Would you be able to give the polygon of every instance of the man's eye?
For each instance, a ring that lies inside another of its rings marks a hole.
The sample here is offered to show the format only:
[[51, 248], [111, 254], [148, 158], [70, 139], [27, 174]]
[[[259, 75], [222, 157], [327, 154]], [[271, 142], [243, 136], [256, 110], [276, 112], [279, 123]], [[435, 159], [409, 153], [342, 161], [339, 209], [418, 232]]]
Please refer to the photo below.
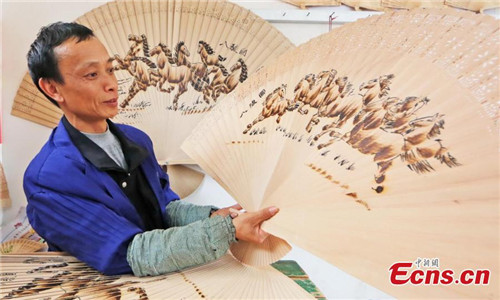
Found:
[[110, 74], [114, 73], [115, 69], [114, 71], [114, 68], [109, 68], [108, 71]]
[[97, 73], [95, 72], [91, 72], [93, 73], [89, 73], [84, 76], [88, 78], [93, 78], [97, 77]]

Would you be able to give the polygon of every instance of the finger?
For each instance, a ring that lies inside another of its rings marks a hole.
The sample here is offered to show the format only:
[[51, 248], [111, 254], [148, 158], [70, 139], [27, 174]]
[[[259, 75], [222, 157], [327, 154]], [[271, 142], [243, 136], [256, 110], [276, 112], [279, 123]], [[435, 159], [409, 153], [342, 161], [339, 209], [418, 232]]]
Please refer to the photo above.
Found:
[[271, 218], [279, 212], [279, 209], [276, 207], [272, 206], [272, 207], [265, 208], [259, 211], [257, 217], [260, 222], [267, 220]]
[[241, 210], [242, 208], [243, 207], [239, 204], [236, 204], [229, 207], [232, 208], [236, 210]]
[[231, 207], [230, 209], [229, 207], [229, 212], [232, 218], [236, 218], [240, 213], [239, 211]]

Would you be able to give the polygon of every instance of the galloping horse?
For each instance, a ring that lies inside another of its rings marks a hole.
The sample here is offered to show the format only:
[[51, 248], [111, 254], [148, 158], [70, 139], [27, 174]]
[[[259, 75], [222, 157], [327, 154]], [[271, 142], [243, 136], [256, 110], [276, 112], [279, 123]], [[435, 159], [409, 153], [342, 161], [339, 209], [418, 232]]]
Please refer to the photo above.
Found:
[[[154, 47], [151, 51], [151, 55], [157, 55], [157, 63], [158, 67], [156, 76], [159, 76], [158, 87], [161, 91], [169, 93], [176, 88], [171, 84], [175, 84], [179, 87], [177, 93], [174, 97], [173, 106], [176, 111], [178, 104], [178, 100], [180, 96], [187, 91], [188, 85], [191, 81], [192, 75], [191, 69], [185, 65], [179, 66], [173, 66], [168, 62], [168, 58], [172, 56], [171, 52], [165, 45], [160, 43], [158, 46]], [[168, 88], [164, 90], [163, 85], [168, 82]]]
[[[306, 132], [311, 132], [312, 128], [319, 123], [321, 117], [327, 117], [334, 118], [338, 116], [336, 108], [341, 104], [336, 99], [342, 99], [349, 94], [352, 90], [352, 84], [348, 82], [348, 77], [343, 76], [336, 79], [329, 84], [323, 89], [327, 92], [325, 94], [317, 105], [318, 112], [314, 114], [306, 127]], [[336, 126], [341, 125], [339, 122], [332, 122], [332, 124]]]
[[314, 85], [315, 83], [315, 79], [316, 75], [311, 73], [312, 74], [308, 74], [303, 78], [302, 78], [296, 86], [294, 90], [294, 102], [298, 103], [299, 102], [306, 98], [309, 92]]
[[[361, 84], [359, 90], [367, 90], [364, 94], [358, 94], [362, 97], [361, 101], [354, 99], [355, 100], [341, 105], [332, 102], [327, 108], [323, 108], [319, 110], [319, 116], [322, 117], [334, 118], [330, 124], [324, 126], [322, 132], [316, 135], [313, 140], [316, 141], [323, 135], [328, 133], [332, 139], [326, 143], [318, 145], [318, 149], [326, 147], [330, 145], [339, 139], [348, 138], [352, 147], [356, 148], [357, 143], [353, 141], [363, 140], [364, 137], [359, 133], [365, 130], [372, 130], [381, 126], [387, 113], [386, 109], [389, 109], [388, 103], [394, 103], [394, 101], [388, 101], [387, 95], [389, 90], [390, 80], [394, 78], [394, 75], [388, 74]], [[344, 124], [353, 117], [353, 127], [351, 131], [346, 133], [347, 136], [339, 134], [335, 129], [343, 127]], [[318, 119], [313, 122], [318, 124]], [[362, 152], [365, 150], [359, 150]]]
[[189, 67], [191, 67], [191, 63], [189, 62], [188, 58], [190, 55], [190, 53], [185, 44], [182, 40], [176, 45], [175, 49], [175, 53], [174, 55], [177, 66], [185, 65]]
[[118, 55], [114, 55], [113, 60], [119, 64], [113, 68], [116, 70], [127, 70], [134, 79], [129, 89], [128, 96], [120, 105], [121, 108], [125, 108], [133, 97], [140, 91], [146, 91], [147, 87], [157, 83], [150, 73], [149, 68], [156, 68], [155, 64], [145, 57], [139, 57], [136, 55], [140, 52], [141, 48], [146, 55], [147, 51], [147, 42], [145, 34], [140, 36], [130, 34], [128, 37], [129, 41], [135, 42], [130, 47], [126, 55], [122, 60]]
[[[353, 148], [364, 154], [373, 155], [373, 160], [377, 165], [377, 171], [374, 177], [376, 183], [380, 184], [384, 182], [386, 173], [392, 165], [394, 160], [399, 157], [407, 165], [409, 169], [417, 173], [429, 172], [435, 170], [427, 160], [433, 157], [449, 167], [455, 167], [460, 165], [457, 161], [442, 144], [442, 140], [436, 138], [444, 127], [443, 114], [438, 114], [417, 118], [415, 114], [421, 107], [430, 101], [425, 97], [408, 97], [403, 100], [393, 97], [385, 97], [381, 99], [373, 100], [365, 107], [366, 111], [362, 119], [347, 133], [340, 138]], [[333, 138], [329, 143], [318, 146], [319, 149], [329, 145], [333, 142]], [[413, 119], [409, 120], [410, 115]]]
[[213, 87], [214, 96], [212, 97], [215, 102], [221, 93], [228, 94], [235, 89], [239, 82], [243, 82], [247, 79], [248, 75], [247, 71], [247, 67], [243, 59], [239, 58], [237, 62], [230, 68], [230, 74], [225, 78], [224, 82]]
[[[217, 67], [219, 66], [214, 66], [208, 70], [206, 75], [208, 79], [208, 83], [203, 80], [203, 86], [201, 89], [203, 93], [203, 97], [204, 101], [208, 104], [210, 103], [210, 98], [216, 99], [214, 88], [224, 83], [229, 73], [223, 66]], [[212, 79], [208, 78], [213, 74]]]
[[406, 97], [402, 102], [399, 98], [393, 97], [389, 98], [389, 100], [394, 101], [394, 105], [389, 105], [388, 111], [386, 115], [383, 129], [387, 131], [400, 134], [404, 134], [409, 128], [411, 119], [415, 119], [415, 113], [430, 101], [427, 97], [416, 97], [412, 96], [410, 97]]
[[221, 61], [225, 61], [227, 59], [220, 55], [214, 54], [214, 52], [212, 48], [211, 48], [209, 44], [202, 40], [200, 40], [198, 46], [198, 52], [200, 55], [202, 61], [207, 67], [215, 65], [219, 66]]
[[245, 134], [256, 124], [272, 116], [277, 115], [276, 123], [280, 122], [281, 118], [285, 113], [287, 111], [293, 111], [298, 106], [293, 100], [285, 99], [286, 85], [282, 85], [281, 87], [276, 88], [273, 92], [268, 95], [263, 103], [263, 108], [259, 116], [251, 123], [247, 125], [247, 129], [243, 130], [243, 134]]
[[[306, 104], [313, 108], [318, 108], [321, 104], [322, 100], [324, 100], [324, 97], [320, 97], [320, 93], [326, 93], [327, 90], [334, 87], [330, 85], [335, 82], [333, 80], [336, 75], [336, 70], [333, 69], [329, 71], [324, 71], [320, 72], [317, 76], [314, 76], [314, 80], [308, 84], [304, 84], [304, 89], [297, 90], [297, 87], [301, 86], [300, 81], [296, 88], [296, 97], [293, 99], [299, 103], [298, 112], [301, 114], [307, 114], [309, 110], [303, 108]], [[311, 75], [307, 75], [301, 82], [306, 81], [307, 83], [307, 78]]]
[[366, 90], [364, 94], [359, 93], [362, 97], [363, 104], [367, 104], [373, 99], [377, 96], [380, 98], [386, 95], [390, 89], [389, 85], [394, 77], [394, 75], [392, 74], [391, 74], [381, 76], [377, 79], [373, 79], [365, 83], [362, 83], [359, 88], [359, 91]]

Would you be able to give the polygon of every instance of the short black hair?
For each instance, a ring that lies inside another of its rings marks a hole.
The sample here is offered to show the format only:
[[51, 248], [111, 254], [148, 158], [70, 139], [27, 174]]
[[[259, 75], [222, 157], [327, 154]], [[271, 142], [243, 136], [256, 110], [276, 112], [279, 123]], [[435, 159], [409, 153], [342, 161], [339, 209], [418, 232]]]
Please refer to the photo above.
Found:
[[38, 83], [40, 78], [51, 79], [60, 84], [65, 84], [58, 67], [58, 60], [54, 52], [54, 48], [60, 45], [71, 38], [76, 38], [78, 42], [89, 39], [95, 35], [92, 30], [82, 25], [75, 23], [56, 22], [41, 28], [35, 40], [31, 45], [27, 55], [28, 68], [31, 77], [34, 83], [41, 92], [55, 105], [59, 106], [56, 101], [43, 92]]

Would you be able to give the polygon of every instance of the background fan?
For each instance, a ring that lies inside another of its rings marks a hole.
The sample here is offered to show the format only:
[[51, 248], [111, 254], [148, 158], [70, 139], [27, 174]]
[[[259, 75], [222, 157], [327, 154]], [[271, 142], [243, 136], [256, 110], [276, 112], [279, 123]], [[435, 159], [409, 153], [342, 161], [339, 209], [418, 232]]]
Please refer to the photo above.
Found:
[[95, 299], [150, 299], [188, 299], [197, 298], [220, 299], [309, 299], [314, 297], [303, 289], [295, 282], [270, 266], [255, 268], [243, 265], [229, 255], [224, 256], [218, 260], [199, 267], [183, 270], [165, 275], [150, 277], [135, 277], [130, 275], [116, 276], [105, 276], [72, 257], [57, 254], [55, 255], [5, 255], [0, 258], [0, 265], [2, 269], [0, 276], [3, 282], [7, 282], [0, 291], [1, 298], [43, 299], [62, 298]]
[[[198, 0], [174, 0], [170, 1], [142, 0], [138, 1], [117, 1], [107, 3], [78, 18], [76, 22], [88, 26], [105, 45], [109, 53], [115, 57], [116, 75], [119, 81], [119, 103], [121, 110], [113, 121], [132, 125], [146, 131], [154, 142], [155, 152], [160, 163], [169, 165], [193, 163], [180, 149], [181, 143], [204, 114], [212, 109], [216, 102], [223, 98], [255, 71], [285, 51], [293, 47], [290, 41], [271, 25], [248, 10], [230, 2]], [[20, 86], [12, 108], [12, 114], [48, 126], [56, 125], [61, 115], [60, 111], [40, 94], [27, 74]]]
[[9, 194], [8, 187], [3, 168], [2, 164], [0, 162], [0, 198], [1, 208], [7, 208], [11, 206], [11, 200]]
[[359, 10], [360, 8], [379, 11], [388, 11], [392, 9], [402, 9], [425, 8], [442, 8], [446, 6], [459, 8], [483, 13], [487, 9], [500, 7], [500, 3], [496, 0], [435, 0], [431, 1], [427, 0], [340, 0], [336, 1], [320, 0], [283, 0], [281, 1], [289, 3], [304, 9], [313, 6], [337, 6], [341, 4], [353, 7], [355, 10]]
[[[447, 9], [421, 10], [388, 13], [345, 25], [284, 54], [271, 65], [262, 69], [217, 106], [197, 127], [183, 145], [183, 149], [248, 211], [272, 205], [279, 206], [280, 213], [264, 225], [266, 230], [315, 254], [357, 277], [397, 297], [450, 297], [465, 296], [498, 298], [500, 284], [494, 279], [487, 285], [431, 284], [397, 286], [390, 283], [388, 269], [396, 262], [415, 262], [420, 258], [438, 259], [440, 270], [488, 269], [495, 278], [499, 271], [499, 190], [498, 123], [499, 25], [493, 18]], [[241, 261], [253, 263], [256, 259], [247, 257], [252, 250], [230, 248]], [[264, 251], [260, 248], [259, 262], [276, 259], [275, 250]]]
[[22, 239], [15, 239], [1, 243], [0, 246], [0, 254], [9, 254], [28, 253], [32, 253], [41, 250], [46, 245], [42, 242], [38, 242], [33, 240], [21, 238]]

